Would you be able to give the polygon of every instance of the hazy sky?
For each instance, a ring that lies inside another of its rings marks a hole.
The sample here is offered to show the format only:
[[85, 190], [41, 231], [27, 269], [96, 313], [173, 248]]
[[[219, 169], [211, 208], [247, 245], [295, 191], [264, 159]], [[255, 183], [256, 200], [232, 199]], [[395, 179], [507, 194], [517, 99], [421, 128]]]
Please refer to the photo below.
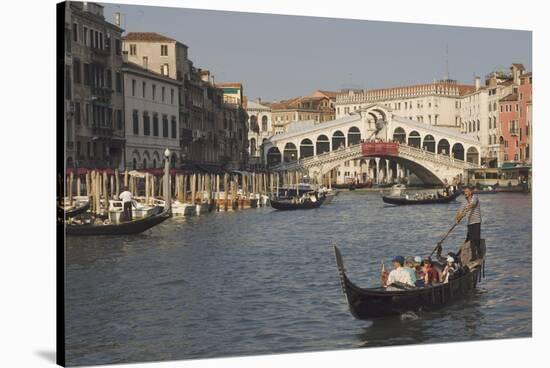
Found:
[[462, 83], [473, 84], [473, 74], [484, 75], [497, 68], [508, 68], [511, 63], [523, 63], [529, 71], [532, 64], [532, 32], [522, 31], [423, 25], [355, 20], [213, 11], [160, 7], [105, 4], [105, 18], [114, 24], [114, 12], [122, 13], [122, 27], [127, 31], [156, 32], [178, 40], [189, 47], [189, 57], [197, 68], [210, 69], [217, 82], [242, 82], [245, 94], [251, 99], [278, 100], [308, 94], [317, 89], [336, 90], [347, 87], [371, 89], [430, 82], [445, 77], [446, 44], [448, 47], [448, 65], [450, 77]]

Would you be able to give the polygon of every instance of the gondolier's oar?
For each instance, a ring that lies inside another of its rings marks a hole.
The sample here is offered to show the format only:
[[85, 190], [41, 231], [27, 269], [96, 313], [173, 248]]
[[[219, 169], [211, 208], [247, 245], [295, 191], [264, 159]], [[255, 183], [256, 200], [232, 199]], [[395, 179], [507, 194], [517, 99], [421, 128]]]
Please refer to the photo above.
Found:
[[430, 254], [430, 258], [436, 250], [440, 247], [443, 242], [454, 229], [458, 223], [459, 223], [461, 219], [459, 221], [454, 223], [453, 225], [440, 241], [438, 242], [436, 246], [432, 251]]

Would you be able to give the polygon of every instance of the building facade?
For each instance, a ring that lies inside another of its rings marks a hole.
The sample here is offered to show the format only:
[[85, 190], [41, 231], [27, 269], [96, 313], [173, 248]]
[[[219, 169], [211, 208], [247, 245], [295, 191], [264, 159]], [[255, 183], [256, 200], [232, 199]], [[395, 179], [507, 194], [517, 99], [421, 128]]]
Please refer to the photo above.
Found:
[[66, 39], [66, 64], [65, 75], [66, 89], [67, 159], [69, 166], [95, 168], [119, 168], [123, 167], [124, 139], [123, 88], [121, 69], [122, 63], [122, 48], [121, 35], [123, 30], [117, 26], [106, 21], [103, 14], [103, 8], [100, 4], [85, 2], [66, 2], [67, 21], [65, 35]]
[[244, 101], [244, 91], [241, 83], [223, 83], [215, 85], [223, 92], [223, 101], [224, 119], [223, 124], [225, 137], [223, 163], [227, 162], [231, 168], [238, 169], [244, 169], [248, 164], [248, 160], [249, 156], [248, 151], [248, 115], [243, 105]]
[[271, 107], [261, 103], [260, 98], [257, 101], [245, 100], [245, 107], [248, 117], [248, 129], [249, 151], [249, 165], [258, 166], [262, 164], [263, 150], [263, 143], [274, 134], [272, 123]]
[[287, 131], [289, 124], [293, 122], [308, 121], [312, 121], [319, 123], [333, 120], [337, 117], [335, 113], [336, 93], [334, 92], [317, 90], [308, 96], [303, 96], [271, 104], [272, 118], [272, 125], [274, 129], [274, 134], [281, 134]]
[[460, 127], [460, 100], [462, 96], [473, 91], [475, 87], [471, 85], [461, 85], [453, 80], [446, 79], [434, 83], [392, 88], [368, 90], [342, 90], [336, 96], [336, 118], [342, 117], [371, 104], [376, 103], [392, 109], [396, 115], [427, 124], [456, 128]]
[[501, 129], [500, 144], [504, 153], [503, 162], [511, 162], [525, 164], [531, 164], [532, 160], [531, 142], [532, 132], [532, 73], [526, 73], [519, 68], [519, 73], [514, 76], [514, 80], [518, 82], [511, 93], [503, 98], [499, 102], [499, 112]]
[[124, 108], [126, 139], [125, 162], [125, 169], [159, 168], [164, 167], [164, 152], [167, 147], [171, 152], [171, 166], [175, 167], [180, 156], [179, 117], [179, 91], [182, 83], [176, 80], [144, 68], [134, 63], [129, 62], [124, 64], [122, 69], [125, 95], [124, 96]]

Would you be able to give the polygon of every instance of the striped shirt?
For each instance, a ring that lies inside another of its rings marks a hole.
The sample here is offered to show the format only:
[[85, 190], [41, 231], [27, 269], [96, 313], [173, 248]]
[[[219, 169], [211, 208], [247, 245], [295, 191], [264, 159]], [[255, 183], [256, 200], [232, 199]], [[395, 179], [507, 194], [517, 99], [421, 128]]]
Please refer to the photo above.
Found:
[[465, 212], [466, 207], [471, 203], [475, 206], [466, 212], [465, 217], [467, 217], [468, 221], [468, 225], [474, 224], [481, 223], [481, 218], [480, 203], [478, 198], [476, 195], [472, 195], [471, 199], [466, 201], [465, 205], [463, 206], [461, 210]]

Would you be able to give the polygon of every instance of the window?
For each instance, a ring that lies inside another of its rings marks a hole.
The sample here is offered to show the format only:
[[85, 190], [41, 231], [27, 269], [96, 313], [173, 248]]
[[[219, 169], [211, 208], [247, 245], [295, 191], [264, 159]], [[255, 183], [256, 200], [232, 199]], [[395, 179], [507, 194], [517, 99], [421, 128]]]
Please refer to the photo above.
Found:
[[88, 32], [88, 28], [87, 27], [83, 27], [83, 37], [84, 45], [89, 46]]
[[115, 39], [115, 54], [117, 55], [121, 55], [121, 43], [120, 39]]
[[172, 87], [171, 92], [171, 104], [174, 104], [174, 90]]
[[166, 87], [162, 86], [161, 91], [161, 98], [162, 102], [165, 102], [165, 88]]
[[167, 64], [163, 64], [161, 67], [161, 74], [167, 76], [169, 75], [169, 65]]
[[116, 110], [116, 126], [118, 130], [122, 130], [123, 126], [123, 119], [122, 110], [118, 109], [120, 110]]
[[146, 56], [145, 55], [142, 59], [142, 64], [143, 68], [147, 69], [148, 65], [148, 57]]
[[153, 136], [158, 137], [159, 135], [159, 126], [158, 115], [159, 114], [155, 113], [153, 115]]
[[147, 136], [149, 136], [151, 132], [150, 131], [150, 120], [149, 116], [147, 112], [144, 112], [143, 115], [143, 134]]
[[85, 113], [86, 119], [86, 125], [89, 126], [90, 124], [91, 113], [90, 108], [90, 104], [86, 104], [86, 109]]
[[168, 46], [166, 45], [161, 45], [161, 56], [168, 56]]
[[178, 138], [177, 137], [177, 126], [176, 117], [174, 116], [172, 116], [171, 121], [171, 137], [174, 139]]
[[146, 82], [142, 82], [142, 98], [146, 98]]
[[73, 23], [72, 31], [73, 35], [73, 41], [76, 43], [78, 43], [78, 25], [75, 23]]
[[84, 81], [84, 85], [90, 85], [90, 68], [89, 64], [85, 63], [86, 64], [83, 64]]
[[65, 90], [66, 94], [65, 95], [66, 99], [71, 99], [72, 94], [71, 93], [71, 74], [72, 72], [70, 66], [66, 66], [65, 69]]
[[156, 98], [156, 85], [154, 84], [152, 84], [152, 99], [155, 100]]
[[117, 93], [121, 93], [122, 91], [122, 76], [120, 72], [116, 72], [116, 91]]
[[163, 132], [162, 136], [166, 138], [169, 136], [168, 127], [168, 117], [167, 115], [163, 115], [162, 119], [163, 121], [162, 128]]
[[139, 135], [139, 121], [138, 110], [133, 110], [133, 134], [135, 135]]
[[135, 96], [136, 92], [136, 80], [134, 79], [132, 79], [132, 96], [136, 97]]
[[74, 118], [76, 126], [81, 124], [81, 110], [80, 112], [81, 106], [79, 102], [75, 102], [74, 107]]
[[73, 64], [73, 77], [74, 83], [81, 83], [81, 64], [79, 59], [74, 59]]
[[137, 48], [136, 44], [130, 44], [130, 55], [136, 55], [137, 53], [136, 47]]
[[99, 33], [99, 48], [102, 49], [103, 49], [103, 33]]
[[503, 111], [503, 107], [501, 104], [500, 109], [501, 114]]

